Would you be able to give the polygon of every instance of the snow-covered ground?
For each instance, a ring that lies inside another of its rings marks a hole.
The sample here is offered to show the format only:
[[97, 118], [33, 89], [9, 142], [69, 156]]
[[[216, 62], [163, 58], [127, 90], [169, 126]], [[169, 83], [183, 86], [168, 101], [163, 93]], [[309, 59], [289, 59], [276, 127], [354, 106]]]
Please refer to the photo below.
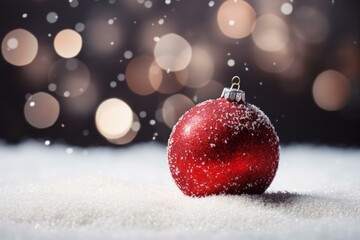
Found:
[[279, 171], [273, 183], [266, 193], [260, 196], [215, 196], [204, 198], [192, 198], [184, 196], [173, 183], [167, 167], [165, 147], [154, 143], [136, 145], [126, 149], [94, 148], [88, 149], [70, 148], [60, 145], [46, 145], [30, 142], [19, 146], [10, 146], [0, 145], [0, 239], [159, 239], [262, 239], [360, 239], [360, 150], [339, 149], [311, 146], [291, 146], [282, 148]]

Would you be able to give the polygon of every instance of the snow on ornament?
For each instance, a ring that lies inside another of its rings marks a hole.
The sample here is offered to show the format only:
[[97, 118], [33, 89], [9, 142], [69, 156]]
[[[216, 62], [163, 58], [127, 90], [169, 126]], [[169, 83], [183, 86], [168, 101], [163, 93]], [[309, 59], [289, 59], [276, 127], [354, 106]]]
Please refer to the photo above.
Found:
[[188, 196], [201, 197], [216, 194], [261, 194], [269, 187], [275, 176], [278, 167], [279, 157], [279, 139], [272, 124], [267, 116], [255, 106], [245, 101], [245, 94], [240, 88], [240, 78], [236, 75], [232, 80], [231, 88], [224, 88], [221, 98], [206, 101], [197, 105], [184, 114], [174, 126], [168, 142], [168, 159], [170, 171], [175, 182], [182, 192]]

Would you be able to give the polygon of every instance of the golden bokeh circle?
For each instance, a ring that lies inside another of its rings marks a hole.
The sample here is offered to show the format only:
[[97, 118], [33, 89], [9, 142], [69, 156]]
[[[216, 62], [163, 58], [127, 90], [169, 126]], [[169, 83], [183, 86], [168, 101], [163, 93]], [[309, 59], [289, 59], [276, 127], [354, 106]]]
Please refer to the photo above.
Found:
[[30, 64], [35, 58], [37, 54], [38, 50], [38, 42], [36, 38], [33, 34], [26, 30], [22, 29], [16, 29], [9, 32], [3, 39], [1, 48], [4, 59], [9, 63], [16, 66], [24, 66]]
[[333, 70], [326, 70], [318, 75], [315, 80], [313, 86], [312, 91], [314, 100], [317, 105], [321, 108], [328, 111], [335, 111], [339, 110], [344, 107], [347, 103], [349, 99], [350, 95], [350, 83], [348, 79], [344, 75], [337, 71]]
[[26, 121], [32, 126], [36, 128], [42, 129], [50, 127], [55, 123], [59, 116], [60, 110], [60, 106], [57, 100], [52, 96], [44, 92], [39, 92], [30, 96], [25, 104], [24, 109], [24, 113]]
[[222, 33], [231, 38], [237, 39], [244, 38], [250, 35], [253, 30], [255, 26], [256, 20], [256, 14], [252, 6], [245, 1], [241, 0], [228, 0], [223, 2], [218, 10], [217, 15], [217, 22], [220, 29]]
[[117, 139], [125, 136], [130, 129], [132, 125], [133, 121], [133, 113], [131, 109], [128, 104], [121, 100], [116, 98], [112, 98], [104, 101], [99, 105], [96, 111], [95, 120], [96, 126], [99, 132], [103, 136], [108, 139]]
[[65, 29], [61, 31], [55, 36], [54, 43], [54, 48], [58, 55], [64, 58], [72, 58], [78, 55], [81, 50], [82, 46], [82, 39], [81, 35], [77, 32], [71, 29]]

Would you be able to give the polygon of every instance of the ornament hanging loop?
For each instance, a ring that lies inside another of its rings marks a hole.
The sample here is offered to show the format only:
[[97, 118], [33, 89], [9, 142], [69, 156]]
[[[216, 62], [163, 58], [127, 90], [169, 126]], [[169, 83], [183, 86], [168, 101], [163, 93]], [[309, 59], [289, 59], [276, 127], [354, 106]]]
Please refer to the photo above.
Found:
[[234, 89], [236, 86], [238, 91], [239, 89], [240, 91], [240, 83], [241, 81], [239, 76], [234, 76], [231, 81], [232, 85], [231, 85], [230, 89]]
[[241, 90], [240, 89], [240, 77], [238, 76], [234, 76], [231, 81], [231, 83], [232, 83], [230, 88], [224, 88], [222, 93], [221, 96], [222, 97], [228, 100], [228, 101], [240, 103], [245, 103], [245, 92]]

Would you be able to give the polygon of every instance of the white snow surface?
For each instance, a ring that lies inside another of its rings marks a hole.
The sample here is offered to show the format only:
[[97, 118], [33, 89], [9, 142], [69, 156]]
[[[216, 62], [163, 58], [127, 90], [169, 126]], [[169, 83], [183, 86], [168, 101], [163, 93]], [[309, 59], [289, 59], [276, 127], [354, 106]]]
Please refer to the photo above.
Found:
[[183, 195], [173, 182], [168, 169], [165, 146], [154, 143], [144, 143], [121, 149], [107, 148], [97, 148], [83, 149], [73, 147], [73, 154], [68, 154], [66, 150], [69, 146], [55, 145], [46, 146], [35, 142], [28, 142], [17, 146], [8, 146], [0, 143], [0, 239], [87, 239], [272, 239], [360, 239], [360, 150], [323, 147], [324, 146], [286, 146], [282, 148], [279, 169], [274, 181], [265, 194], [253, 196], [246, 195], [236, 196], [214, 196], [203, 198], [192, 198]]

